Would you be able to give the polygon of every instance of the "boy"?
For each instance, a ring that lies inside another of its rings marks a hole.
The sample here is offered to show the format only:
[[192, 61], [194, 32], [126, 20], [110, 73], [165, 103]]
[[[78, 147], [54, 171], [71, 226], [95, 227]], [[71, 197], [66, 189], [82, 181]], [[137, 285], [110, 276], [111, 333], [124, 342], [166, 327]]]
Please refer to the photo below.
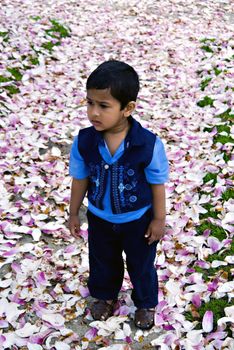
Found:
[[135, 70], [127, 64], [119, 61], [112, 60], [103, 63], [92, 72], [87, 81], [87, 110], [88, 118], [92, 126], [81, 130], [73, 143], [70, 159], [70, 174], [73, 178], [71, 192], [69, 227], [71, 233], [74, 237], [78, 237], [80, 225], [78, 214], [85, 195], [88, 190], [88, 209], [87, 214], [89, 238], [89, 258], [90, 272], [88, 284], [91, 296], [97, 299], [91, 307], [91, 314], [95, 320], [105, 320], [113, 314], [113, 309], [122, 285], [124, 273], [123, 251], [125, 252], [127, 269], [133, 286], [132, 299], [137, 309], [135, 313], [135, 325], [142, 329], [150, 329], [154, 324], [154, 311], [158, 301], [158, 287], [157, 274], [154, 265], [157, 241], [164, 235], [165, 217], [165, 192], [164, 185], [168, 175], [168, 164], [163, 145], [159, 137], [142, 127], [131, 115], [136, 106], [136, 101], [139, 89], [139, 79]]

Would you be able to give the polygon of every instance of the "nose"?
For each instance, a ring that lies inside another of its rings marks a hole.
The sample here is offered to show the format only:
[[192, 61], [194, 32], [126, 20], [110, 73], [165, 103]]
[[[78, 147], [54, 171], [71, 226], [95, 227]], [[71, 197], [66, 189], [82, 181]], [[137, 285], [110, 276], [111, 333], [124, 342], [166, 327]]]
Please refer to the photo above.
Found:
[[92, 112], [92, 116], [94, 117], [98, 117], [100, 114], [99, 108], [96, 106], [94, 106]]

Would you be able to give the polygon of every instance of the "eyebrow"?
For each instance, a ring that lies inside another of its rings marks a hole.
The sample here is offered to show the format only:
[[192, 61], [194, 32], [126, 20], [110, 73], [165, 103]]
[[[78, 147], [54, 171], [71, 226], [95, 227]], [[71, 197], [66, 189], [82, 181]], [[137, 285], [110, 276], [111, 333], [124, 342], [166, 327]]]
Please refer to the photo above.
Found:
[[[96, 101], [98, 103], [103, 104], [108, 104], [109, 106], [110, 102], [108, 101], [104, 101], [106, 100], [102, 101]], [[96, 100], [94, 100], [91, 98], [87, 96], [86, 95], [86, 99], [91, 101], [95, 101]]]

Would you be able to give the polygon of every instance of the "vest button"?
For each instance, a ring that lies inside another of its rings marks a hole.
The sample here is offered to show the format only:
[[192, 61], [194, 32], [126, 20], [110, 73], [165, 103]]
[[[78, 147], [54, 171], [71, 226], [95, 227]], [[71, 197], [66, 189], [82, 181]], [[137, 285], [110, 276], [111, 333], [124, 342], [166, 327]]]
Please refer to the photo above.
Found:
[[133, 169], [129, 169], [127, 172], [127, 173], [129, 176], [133, 176], [134, 174], [134, 170]]
[[105, 164], [104, 167], [105, 169], [109, 169], [109, 165], [107, 164]]
[[135, 195], [131, 196], [130, 196], [129, 200], [131, 200], [129, 201], [133, 203], [137, 201], [137, 196], [133, 196]]

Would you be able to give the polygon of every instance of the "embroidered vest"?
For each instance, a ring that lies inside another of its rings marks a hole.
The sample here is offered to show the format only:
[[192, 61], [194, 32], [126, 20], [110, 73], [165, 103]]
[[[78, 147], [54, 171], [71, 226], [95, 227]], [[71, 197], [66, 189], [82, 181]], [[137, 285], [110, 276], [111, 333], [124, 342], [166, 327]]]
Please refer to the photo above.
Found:
[[114, 214], [118, 214], [136, 210], [141, 208], [150, 204], [152, 200], [152, 193], [151, 188], [145, 177], [144, 169], [149, 165], [152, 159], [156, 136], [151, 132], [144, 128], [137, 121], [130, 117], [130, 121], [132, 125], [125, 139], [125, 149], [123, 154], [117, 161], [110, 165], [105, 162], [100, 153], [98, 148], [98, 144], [102, 138], [102, 133], [96, 131], [94, 127], [89, 127], [79, 131], [78, 144], [78, 148], [80, 153], [90, 170], [88, 192], [88, 198], [91, 203], [99, 209], [103, 209], [103, 199], [105, 192], [107, 181], [108, 173], [110, 173], [111, 185], [111, 206]]

